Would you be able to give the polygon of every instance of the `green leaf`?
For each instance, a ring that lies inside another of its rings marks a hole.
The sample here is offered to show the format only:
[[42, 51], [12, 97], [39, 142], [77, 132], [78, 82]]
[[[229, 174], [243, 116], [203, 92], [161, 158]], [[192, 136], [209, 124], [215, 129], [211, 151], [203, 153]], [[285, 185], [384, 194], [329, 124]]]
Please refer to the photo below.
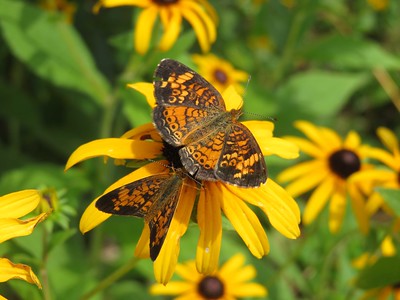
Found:
[[110, 87], [105, 79], [97, 69], [90, 53], [74, 27], [70, 25], [53, 13], [42, 10], [25, 2], [13, 0], [0, 0], [0, 24], [2, 28], [4, 38], [13, 54], [26, 64], [35, 74], [59, 86], [79, 91], [88, 95], [101, 104], [105, 102], [109, 94]]
[[301, 118], [324, 118], [336, 115], [339, 111], [346, 103], [352, 94], [368, 81], [370, 75], [363, 73], [351, 74], [353, 73], [338, 73], [314, 70], [292, 76], [285, 84], [278, 89], [277, 94], [280, 106], [284, 109], [278, 117], [278, 121], [290, 118], [289, 122]]
[[379, 68], [400, 70], [400, 57], [389, 53], [378, 44], [371, 41], [353, 37], [347, 37], [334, 35], [322, 40], [320, 40], [308, 48], [308, 49], [303, 55], [306, 59], [323, 63], [327, 63], [339, 68], [370, 69]]
[[399, 255], [394, 257], [383, 257], [378, 260], [374, 265], [366, 267], [359, 275], [356, 281], [357, 286], [363, 289], [370, 289], [382, 287], [395, 284], [400, 282], [400, 272], [397, 271], [400, 270], [400, 259]]
[[399, 189], [378, 188], [377, 187], [377, 192], [384, 198], [385, 202], [393, 211], [397, 217], [400, 217], [400, 189]]

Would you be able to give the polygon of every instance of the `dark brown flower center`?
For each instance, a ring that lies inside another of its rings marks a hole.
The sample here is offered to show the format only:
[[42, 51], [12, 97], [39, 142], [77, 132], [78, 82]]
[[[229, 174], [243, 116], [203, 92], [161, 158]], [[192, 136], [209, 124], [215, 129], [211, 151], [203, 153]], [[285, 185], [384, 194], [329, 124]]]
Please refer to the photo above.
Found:
[[158, 5], [168, 5], [173, 4], [179, 2], [179, 0], [152, 0], [152, 2]]
[[329, 157], [329, 167], [335, 174], [344, 179], [348, 178], [352, 174], [360, 170], [361, 164], [359, 157], [353, 151], [349, 150], [342, 149], [335, 152]]
[[206, 276], [199, 282], [198, 287], [198, 293], [205, 299], [217, 299], [223, 297], [224, 293], [224, 287], [223, 283], [218, 277], [214, 276]]
[[228, 76], [227, 76], [226, 72], [222, 71], [224, 70], [216, 69], [214, 72], [214, 76], [215, 80], [222, 84], [226, 84], [228, 80]]

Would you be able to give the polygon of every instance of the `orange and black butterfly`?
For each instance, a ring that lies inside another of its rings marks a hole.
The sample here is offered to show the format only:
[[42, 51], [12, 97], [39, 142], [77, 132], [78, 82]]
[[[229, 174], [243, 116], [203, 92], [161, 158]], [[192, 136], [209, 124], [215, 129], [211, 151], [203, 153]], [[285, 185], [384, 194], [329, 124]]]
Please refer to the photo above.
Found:
[[257, 187], [266, 182], [267, 178], [267, 169], [261, 149], [249, 129], [238, 121], [241, 111], [235, 109], [227, 111], [222, 96], [212, 85], [201, 76], [186, 66], [176, 61], [169, 59], [163, 59], [158, 66], [154, 75], [154, 92], [156, 100], [156, 106], [153, 111], [153, 123], [165, 141], [175, 147], [181, 147], [179, 154], [182, 164], [189, 174], [199, 180], [219, 180], [223, 182], [241, 187]]
[[144, 178], [125, 185], [109, 192], [102, 196], [96, 201], [95, 205], [100, 211], [111, 214], [118, 215], [142, 217], [149, 226], [150, 230], [150, 256], [153, 261], [157, 258], [169, 229], [170, 224], [175, 212], [184, 182], [184, 175], [179, 169], [174, 172], [155, 175]]

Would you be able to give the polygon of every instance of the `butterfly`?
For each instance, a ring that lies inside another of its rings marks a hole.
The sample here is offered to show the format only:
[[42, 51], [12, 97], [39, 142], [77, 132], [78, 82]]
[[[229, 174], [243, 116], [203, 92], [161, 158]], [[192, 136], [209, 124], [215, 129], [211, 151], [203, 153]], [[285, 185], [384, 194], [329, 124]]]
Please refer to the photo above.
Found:
[[248, 128], [238, 121], [241, 110], [234, 109], [227, 111], [222, 96], [207, 80], [188, 67], [172, 59], [163, 59], [159, 64], [154, 73], [154, 93], [156, 101], [156, 105], [153, 111], [153, 123], [163, 139], [174, 147], [181, 147], [179, 154], [182, 164], [189, 174], [199, 180], [219, 181], [241, 187], [258, 187], [267, 181], [267, 169], [262, 152], [256, 140]]
[[111, 214], [118, 215], [142, 217], [148, 225], [150, 229], [150, 256], [153, 261], [156, 260], [162, 247], [177, 206], [184, 180], [184, 173], [177, 169], [175, 172], [166, 174], [165, 173], [151, 176], [130, 183], [113, 190], [101, 196], [95, 203], [96, 208], [103, 212]]

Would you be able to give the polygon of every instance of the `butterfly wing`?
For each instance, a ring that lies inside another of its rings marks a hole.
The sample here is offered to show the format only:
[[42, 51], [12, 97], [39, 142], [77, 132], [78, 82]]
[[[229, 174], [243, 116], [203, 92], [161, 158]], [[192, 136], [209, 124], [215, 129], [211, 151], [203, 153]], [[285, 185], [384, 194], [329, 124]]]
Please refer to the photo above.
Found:
[[222, 181], [231, 184], [241, 187], [258, 187], [266, 182], [267, 178], [267, 169], [262, 152], [256, 140], [248, 128], [239, 122], [234, 122], [227, 131], [221, 154], [217, 163], [215, 171], [215, 176]]
[[169, 59], [165, 59], [160, 62], [154, 74], [154, 91], [157, 105], [153, 111], [153, 121], [155, 126], [164, 140], [172, 145], [177, 146], [185, 145], [187, 136], [192, 132], [207, 128], [208, 123], [217, 116], [226, 110], [223, 99], [219, 92], [207, 81], [201, 76], [186, 66], [176, 61]]
[[157, 194], [162, 189], [166, 182], [172, 175], [166, 174], [160, 174], [158, 175], [150, 176], [133, 182], [120, 187], [105, 194], [98, 199], [95, 204], [96, 208], [103, 212], [118, 215], [127, 215], [131, 216], [144, 217], [157, 199]]
[[153, 261], [156, 260], [161, 249], [168, 231], [177, 206], [180, 194], [181, 189], [183, 185], [183, 179], [180, 175], [175, 174], [169, 181], [166, 186], [166, 187], [159, 196], [157, 203], [151, 208], [151, 210], [144, 220], [149, 224], [150, 232], [150, 256]]

